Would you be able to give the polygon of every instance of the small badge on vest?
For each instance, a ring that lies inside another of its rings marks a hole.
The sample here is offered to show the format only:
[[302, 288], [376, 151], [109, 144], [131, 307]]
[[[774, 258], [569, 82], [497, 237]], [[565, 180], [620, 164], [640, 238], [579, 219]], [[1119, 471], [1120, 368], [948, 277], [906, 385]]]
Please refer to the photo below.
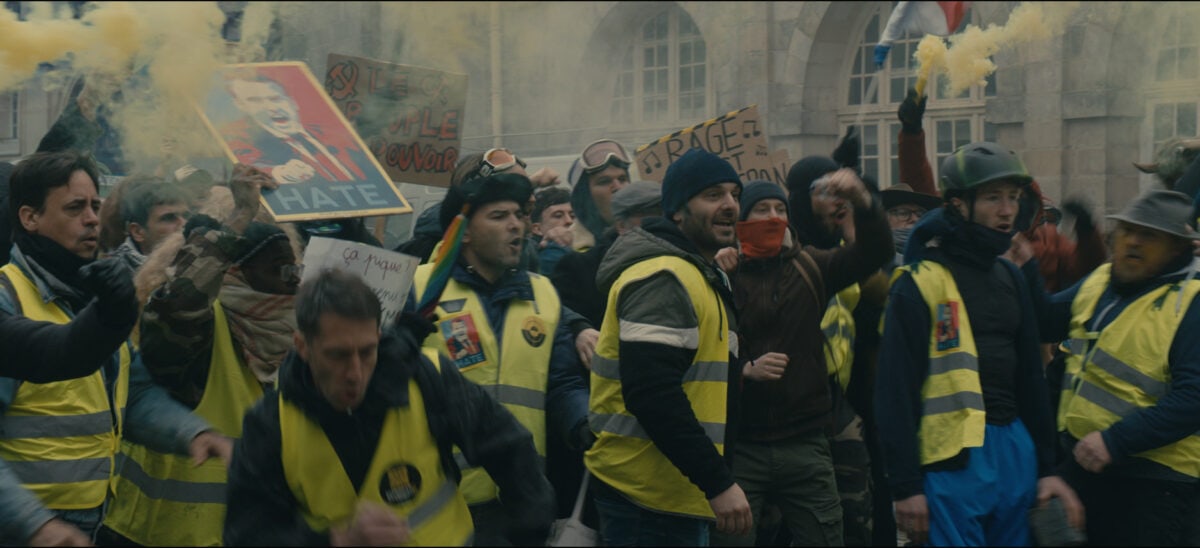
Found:
[[524, 321], [522, 327], [522, 333], [527, 343], [534, 347], [539, 347], [544, 343], [547, 336], [545, 323], [538, 316], [529, 316]]
[[936, 337], [936, 347], [938, 351], [942, 351], [960, 347], [959, 332], [959, 314], [958, 307], [959, 303], [955, 301], [948, 301], [937, 305], [937, 313], [935, 333]]
[[482, 363], [486, 360], [478, 331], [470, 314], [465, 314], [448, 318], [439, 322], [440, 331], [445, 342], [448, 354], [458, 369], [463, 370]]
[[399, 463], [387, 468], [380, 481], [380, 494], [382, 499], [389, 504], [394, 505], [402, 504], [413, 500], [420, 491], [422, 480], [421, 476], [417, 468], [411, 464], [405, 463]]

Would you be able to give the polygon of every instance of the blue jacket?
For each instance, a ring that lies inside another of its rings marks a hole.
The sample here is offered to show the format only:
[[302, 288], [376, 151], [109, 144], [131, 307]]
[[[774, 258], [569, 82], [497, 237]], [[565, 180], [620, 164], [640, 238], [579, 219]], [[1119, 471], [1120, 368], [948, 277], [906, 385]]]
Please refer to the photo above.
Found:
[[[896, 501], [923, 493], [923, 472], [920, 463], [917, 430], [921, 420], [923, 405], [920, 393], [928, 374], [931, 320], [928, 306], [909, 273], [903, 273], [892, 285], [884, 318], [883, 335], [876, 380], [875, 411], [893, 497]], [[1039, 275], [1036, 261], [1031, 261], [1020, 270], [1011, 262], [998, 258], [1009, 270], [1020, 295], [1021, 323], [1017, 352], [1018, 362], [1016, 385], [1018, 416], [1031, 435], [1037, 452], [1039, 477], [1053, 474], [1054, 428], [1040, 354], [1036, 307], [1025, 277]], [[954, 225], [944, 216], [944, 208], [930, 212], [915, 226], [907, 244], [904, 262], [909, 264], [923, 260], [944, 261], [943, 254], [933, 252], [925, 245], [932, 240], [949, 233]]]
[[[124, 427], [126, 437], [130, 440], [159, 451], [186, 455], [191, 441], [197, 434], [212, 428], [208, 423], [171, 398], [164, 390], [153, 382], [137, 351], [131, 351], [129, 388]], [[5, 461], [0, 460], [0, 538], [17, 543], [25, 542], [46, 522], [59, 515], [70, 515], [72, 522], [98, 525], [101, 518], [101, 508], [56, 512], [45, 507], [37, 497], [21, 486], [21, 482]], [[54, 285], [61, 282], [40, 278], [29, 267], [23, 253], [14, 244], [11, 255], [11, 262], [19, 267], [35, 284], [44, 299], [56, 301], [72, 318], [75, 313], [55, 292]], [[4, 413], [14, 400], [21, 381], [7, 377], [0, 377], [0, 414]], [[113, 381], [117, 376], [119, 355], [114, 353], [112, 359], [102, 367], [111, 399]], [[14, 315], [17, 309], [9, 292], [0, 290], [0, 310]]]
[[[1170, 375], [1170, 386], [1166, 394], [1154, 406], [1143, 408], [1125, 417], [1101, 433], [1113, 462], [1105, 472], [1137, 477], [1183, 481], [1195, 481], [1154, 462], [1131, 456], [1137, 453], [1172, 443], [1200, 430], [1200, 305], [1198, 296], [1188, 307], [1181, 324], [1167, 352]], [[1097, 315], [1103, 314], [1093, 329], [1100, 332], [1117, 317], [1128, 305], [1150, 291], [1180, 280], [1189, 275], [1200, 277], [1200, 259], [1194, 259], [1186, 266], [1170, 271], [1120, 293], [1114, 291], [1112, 284], [1104, 290], [1095, 308]], [[1086, 277], [1073, 286], [1049, 297], [1042, 315], [1043, 342], [1057, 342], [1067, 339], [1071, 315], [1071, 306]], [[1086, 323], [1090, 328], [1097, 319], [1094, 315]], [[1176, 302], [1168, 302], [1167, 306], [1175, 306]]]

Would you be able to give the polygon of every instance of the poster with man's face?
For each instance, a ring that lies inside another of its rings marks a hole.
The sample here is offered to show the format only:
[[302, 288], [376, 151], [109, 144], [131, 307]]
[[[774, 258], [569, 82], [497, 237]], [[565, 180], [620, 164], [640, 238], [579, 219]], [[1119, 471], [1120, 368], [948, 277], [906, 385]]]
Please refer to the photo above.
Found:
[[280, 185], [277, 190], [263, 190], [263, 202], [276, 220], [286, 222], [314, 219], [383, 215], [412, 212], [411, 206], [395, 187], [377, 161], [304, 64], [299, 61], [229, 65], [219, 72], [202, 109], [204, 119], [209, 128], [222, 142], [230, 161], [254, 166], [269, 174]]

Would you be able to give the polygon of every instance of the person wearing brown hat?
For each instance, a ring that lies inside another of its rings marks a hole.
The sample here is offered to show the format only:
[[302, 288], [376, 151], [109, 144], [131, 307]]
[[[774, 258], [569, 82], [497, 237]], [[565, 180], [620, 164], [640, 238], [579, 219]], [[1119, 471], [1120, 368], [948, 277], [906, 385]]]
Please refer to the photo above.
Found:
[[1057, 424], [1062, 442], [1071, 453], [1061, 467], [1064, 478], [1077, 491], [1087, 510], [1087, 535], [1090, 540], [1110, 545], [1181, 545], [1189, 542], [1184, 533], [1200, 482], [1200, 352], [1200, 260], [1192, 256], [1191, 244], [1200, 237], [1189, 223], [1193, 206], [1185, 194], [1156, 188], [1145, 193], [1119, 214], [1108, 216], [1117, 222], [1111, 234], [1112, 263], [1100, 266], [1079, 283], [1050, 297], [1043, 319], [1043, 340], [1066, 340], [1069, 351]]
[[[531, 432], [539, 455], [546, 457], [547, 429], [556, 429], [563, 440], [591, 440], [586, 424], [588, 386], [575, 372], [577, 358], [574, 339], [564, 319], [564, 309], [549, 279], [520, 267], [525, 228], [524, 210], [532, 192], [532, 182], [523, 175], [505, 172], [465, 180], [449, 189], [440, 211], [441, 226], [453, 237], [443, 242], [444, 252], [434, 263], [418, 266], [412, 287], [416, 296], [438, 317], [437, 330], [424, 340], [425, 352], [439, 354], [471, 381], [485, 387]], [[546, 531], [512, 530], [522, 509], [506, 503], [491, 476], [474, 462], [463, 466], [461, 490], [469, 506], [475, 525], [475, 540], [481, 545], [515, 545], [543, 543]], [[527, 472], [544, 482], [544, 467]], [[426, 295], [426, 289], [440, 284], [444, 284], [442, 291]]]

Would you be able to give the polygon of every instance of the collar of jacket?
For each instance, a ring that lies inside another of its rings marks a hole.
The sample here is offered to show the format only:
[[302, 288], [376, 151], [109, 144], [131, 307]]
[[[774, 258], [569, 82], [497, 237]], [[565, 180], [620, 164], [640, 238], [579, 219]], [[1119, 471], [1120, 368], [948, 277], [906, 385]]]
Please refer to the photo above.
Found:
[[79, 292], [47, 273], [44, 277], [41, 273], [45, 270], [39, 271], [31, 268], [28, 260], [17, 244], [13, 244], [9, 262], [15, 265], [35, 284], [42, 299], [46, 304], [60, 298], [65, 304], [65, 299], [62, 295]]
[[483, 295], [488, 295], [491, 301], [502, 301], [514, 299], [534, 300], [533, 290], [528, 271], [521, 269], [509, 269], [494, 283], [489, 282], [468, 265], [461, 257], [451, 272], [451, 277], [456, 281], [470, 287]]

